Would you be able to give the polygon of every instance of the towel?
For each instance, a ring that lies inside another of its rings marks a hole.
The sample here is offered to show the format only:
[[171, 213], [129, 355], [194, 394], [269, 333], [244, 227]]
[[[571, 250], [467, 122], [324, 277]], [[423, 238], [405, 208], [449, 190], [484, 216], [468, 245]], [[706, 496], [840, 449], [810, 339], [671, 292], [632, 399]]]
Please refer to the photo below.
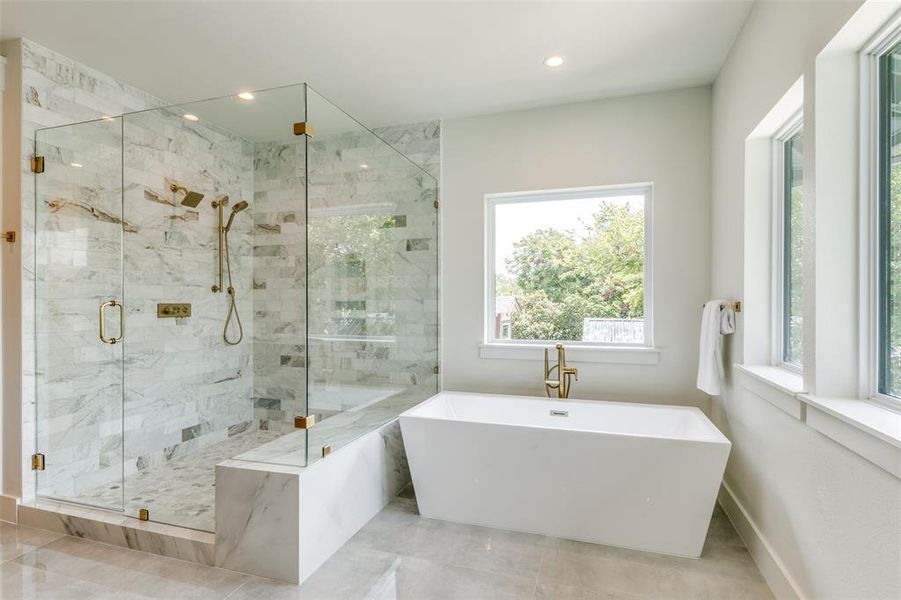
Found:
[[735, 333], [735, 314], [733, 309], [729, 308], [727, 300], [711, 300], [704, 304], [702, 320], [699, 355], [699, 365], [697, 381], [697, 387], [709, 395], [720, 395], [722, 381], [724, 377], [724, 369], [722, 353], [722, 335]]

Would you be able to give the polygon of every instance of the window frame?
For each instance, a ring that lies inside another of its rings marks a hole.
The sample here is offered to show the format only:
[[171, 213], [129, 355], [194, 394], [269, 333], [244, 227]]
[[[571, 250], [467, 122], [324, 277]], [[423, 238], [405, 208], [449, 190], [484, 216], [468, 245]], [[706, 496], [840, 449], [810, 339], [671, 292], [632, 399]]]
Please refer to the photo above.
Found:
[[[487, 346], [530, 346], [554, 344], [560, 342], [570, 346], [586, 348], [635, 348], [640, 349], [653, 348], [653, 282], [652, 278], [653, 212], [654, 182], [637, 183], [517, 192], [488, 193], [484, 195], [484, 285], [483, 294], [484, 316], [483, 344]], [[495, 293], [495, 251], [496, 207], [501, 204], [515, 204], [532, 202], [605, 198], [627, 195], [644, 195], [644, 242], [643, 271], [644, 341], [635, 343], [562, 340], [525, 340], [494, 338]]]
[[887, 154], [883, 154], [883, 120], [888, 93], [883, 88], [883, 59], [901, 44], [901, 19], [895, 18], [886, 24], [860, 53], [861, 99], [860, 129], [861, 133], [860, 214], [860, 333], [860, 397], [894, 411], [901, 411], [901, 398], [882, 392], [884, 350], [882, 343], [884, 336], [882, 325], [887, 306], [882, 290], [884, 286], [883, 256], [881, 251], [884, 234], [882, 215], [888, 198], [882, 180]]
[[803, 357], [800, 365], [786, 361], [786, 345], [788, 341], [786, 336], [787, 312], [786, 281], [789, 240], [786, 236], [787, 218], [790, 207], [790, 199], [786, 194], [788, 182], [786, 170], [787, 157], [785, 151], [786, 144], [804, 131], [803, 109], [793, 114], [773, 136], [771, 154], [773, 162], [772, 171], [773, 200], [772, 215], [773, 238], [772, 291], [772, 345], [771, 352], [773, 365], [798, 373], [803, 373]]

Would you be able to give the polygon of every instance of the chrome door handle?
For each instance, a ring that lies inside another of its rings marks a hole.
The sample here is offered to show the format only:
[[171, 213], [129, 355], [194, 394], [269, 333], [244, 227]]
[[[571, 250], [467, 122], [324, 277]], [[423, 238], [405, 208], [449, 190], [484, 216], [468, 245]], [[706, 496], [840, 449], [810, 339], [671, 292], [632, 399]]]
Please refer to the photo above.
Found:
[[[99, 337], [101, 342], [106, 344], [113, 345], [122, 341], [124, 334], [124, 311], [121, 303], [114, 300], [109, 300], [101, 304], [99, 308]], [[116, 307], [119, 311], [119, 316], [120, 328], [118, 337], [107, 338], [105, 334], [105, 309], [108, 307]]]

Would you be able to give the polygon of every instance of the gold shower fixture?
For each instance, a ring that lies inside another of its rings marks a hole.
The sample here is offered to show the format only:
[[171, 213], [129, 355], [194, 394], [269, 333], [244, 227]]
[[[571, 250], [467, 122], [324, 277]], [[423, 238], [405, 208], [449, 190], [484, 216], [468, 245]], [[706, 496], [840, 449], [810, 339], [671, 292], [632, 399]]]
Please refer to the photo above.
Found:
[[192, 208], [196, 208], [205, 196], [201, 193], [190, 190], [182, 186], [172, 183], [170, 186], [170, 191], [174, 193], [184, 193], [184, 197], [181, 202], [182, 205]]

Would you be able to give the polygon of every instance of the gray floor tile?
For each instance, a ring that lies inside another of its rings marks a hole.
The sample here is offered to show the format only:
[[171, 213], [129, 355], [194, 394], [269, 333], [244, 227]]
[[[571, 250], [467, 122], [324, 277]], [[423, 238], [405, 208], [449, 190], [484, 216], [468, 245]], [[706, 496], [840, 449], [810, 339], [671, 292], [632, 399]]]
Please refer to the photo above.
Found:
[[473, 527], [469, 529], [466, 541], [456, 548], [450, 560], [453, 565], [492, 573], [518, 576], [532, 579], [536, 578], [544, 558], [547, 538], [543, 536], [478, 527]]
[[250, 578], [246, 575], [193, 563], [121, 548], [72, 537], [64, 537], [38, 549], [21, 556], [14, 561], [22, 566], [54, 576], [60, 576], [88, 584], [96, 585], [123, 594], [128, 594], [143, 598], [177, 598], [187, 600], [219, 600], [235, 590]]
[[0, 550], [13, 558], [0, 565], [0, 595], [4, 599], [65, 600], [87, 598], [138, 600], [152, 598], [254, 600], [605, 600], [771, 600], [773, 596], [722, 511], [715, 511], [702, 558], [688, 559], [420, 518], [413, 496], [395, 499], [300, 587], [24, 527], [0, 524]]
[[11, 561], [0, 564], [0, 597], [6, 600], [112, 600], [119, 597], [112, 590], [102, 585], [68, 577], [64, 575], [33, 568]]
[[0, 562], [13, 559], [27, 552], [64, 536], [58, 533], [13, 524], [5, 522], [0, 522]]

